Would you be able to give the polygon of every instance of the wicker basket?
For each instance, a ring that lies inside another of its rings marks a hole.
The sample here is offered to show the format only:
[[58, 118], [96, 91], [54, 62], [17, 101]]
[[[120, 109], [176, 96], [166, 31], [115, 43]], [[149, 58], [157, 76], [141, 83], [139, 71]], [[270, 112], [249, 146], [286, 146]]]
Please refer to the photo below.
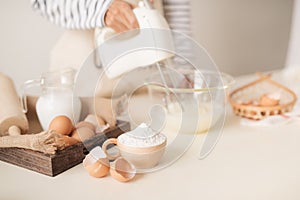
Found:
[[[229, 94], [229, 101], [233, 108], [234, 113], [239, 116], [255, 120], [260, 120], [272, 115], [279, 115], [292, 110], [297, 100], [297, 96], [294, 92], [282, 85], [270, 79], [271, 75], [267, 75], [257, 74], [261, 77], [259, 79], [241, 87], [235, 90]], [[262, 96], [266, 94], [270, 94], [271, 93], [280, 93], [280, 100], [278, 105], [274, 106], [264, 106], [251, 104], [251, 103], [247, 104], [247, 102], [259, 101]]]

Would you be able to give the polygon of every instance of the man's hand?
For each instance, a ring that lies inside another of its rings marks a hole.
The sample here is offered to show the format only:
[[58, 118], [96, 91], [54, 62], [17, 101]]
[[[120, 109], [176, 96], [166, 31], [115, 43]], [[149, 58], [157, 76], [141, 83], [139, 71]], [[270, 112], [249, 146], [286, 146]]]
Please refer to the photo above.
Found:
[[139, 25], [135, 16], [132, 10], [134, 8], [133, 5], [121, 0], [115, 0], [108, 9], [107, 11], [104, 19], [107, 26], [113, 29], [117, 32], [122, 32], [130, 30], [139, 28]]

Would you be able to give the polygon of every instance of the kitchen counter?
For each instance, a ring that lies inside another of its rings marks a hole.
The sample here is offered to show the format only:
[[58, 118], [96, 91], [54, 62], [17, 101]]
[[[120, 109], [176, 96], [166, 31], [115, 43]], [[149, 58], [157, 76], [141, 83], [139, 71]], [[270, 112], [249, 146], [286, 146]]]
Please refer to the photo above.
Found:
[[0, 161], [0, 199], [6, 200], [65, 199], [106, 199], [141, 199], [145, 200], [162, 199], [198, 199], [215, 199], [242, 200], [252, 199], [289, 200], [300, 199], [300, 132], [300, 121], [285, 125], [281, 125], [270, 127], [244, 126], [240, 124], [240, 119], [233, 115], [229, 106], [222, 136], [212, 153], [203, 160], [199, 160], [200, 147], [206, 135], [202, 134], [197, 135], [193, 144], [181, 158], [170, 166], [155, 172], [136, 176], [132, 182], [126, 183], [117, 182], [109, 175], [104, 178], [99, 179], [89, 176], [81, 164], [55, 177], [49, 177]]

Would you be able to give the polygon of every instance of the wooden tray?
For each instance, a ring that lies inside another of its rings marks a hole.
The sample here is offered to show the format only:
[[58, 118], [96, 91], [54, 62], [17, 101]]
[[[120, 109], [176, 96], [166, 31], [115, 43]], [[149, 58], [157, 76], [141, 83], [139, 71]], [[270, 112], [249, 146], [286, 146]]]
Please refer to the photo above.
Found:
[[53, 155], [46, 154], [39, 152], [26, 149], [16, 148], [0, 148], [0, 160], [43, 174], [50, 176], [55, 176], [61, 173], [82, 162], [86, 154], [93, 148], [97, 146], [101, 146], [106, 139], [111, 138], [115, 138], [131, 128], [129, 122], [119, 121], [117, 127], [109, 129], [102, 134], [98, 134], [86, 141], [71, 146], [63, 150], [57, 152]]

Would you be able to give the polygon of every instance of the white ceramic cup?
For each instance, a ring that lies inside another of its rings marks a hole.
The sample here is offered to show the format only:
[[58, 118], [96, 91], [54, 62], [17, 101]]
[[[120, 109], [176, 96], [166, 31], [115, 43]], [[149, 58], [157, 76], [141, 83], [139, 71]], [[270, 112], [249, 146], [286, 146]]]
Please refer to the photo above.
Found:
[[[138, 169], [146, 169], [151, 168], [157, 165], [159, 162], [164, 153], [167, 142], [167, 139], [162, 143], [158, 145], [147, 147], [135, 147], [127, 146], [123, 144], [116, 138], [112, 138], [105, 141], [102, 147], [103, 151], [104, 151], [108, 158], [113, 160], [121, 156], [125, 159], [131, 163]], [[107, 152], [107, 148], [109, 144], [114, 144], [118, 146], [119, 151], [117, 155], [111, 155]]]

